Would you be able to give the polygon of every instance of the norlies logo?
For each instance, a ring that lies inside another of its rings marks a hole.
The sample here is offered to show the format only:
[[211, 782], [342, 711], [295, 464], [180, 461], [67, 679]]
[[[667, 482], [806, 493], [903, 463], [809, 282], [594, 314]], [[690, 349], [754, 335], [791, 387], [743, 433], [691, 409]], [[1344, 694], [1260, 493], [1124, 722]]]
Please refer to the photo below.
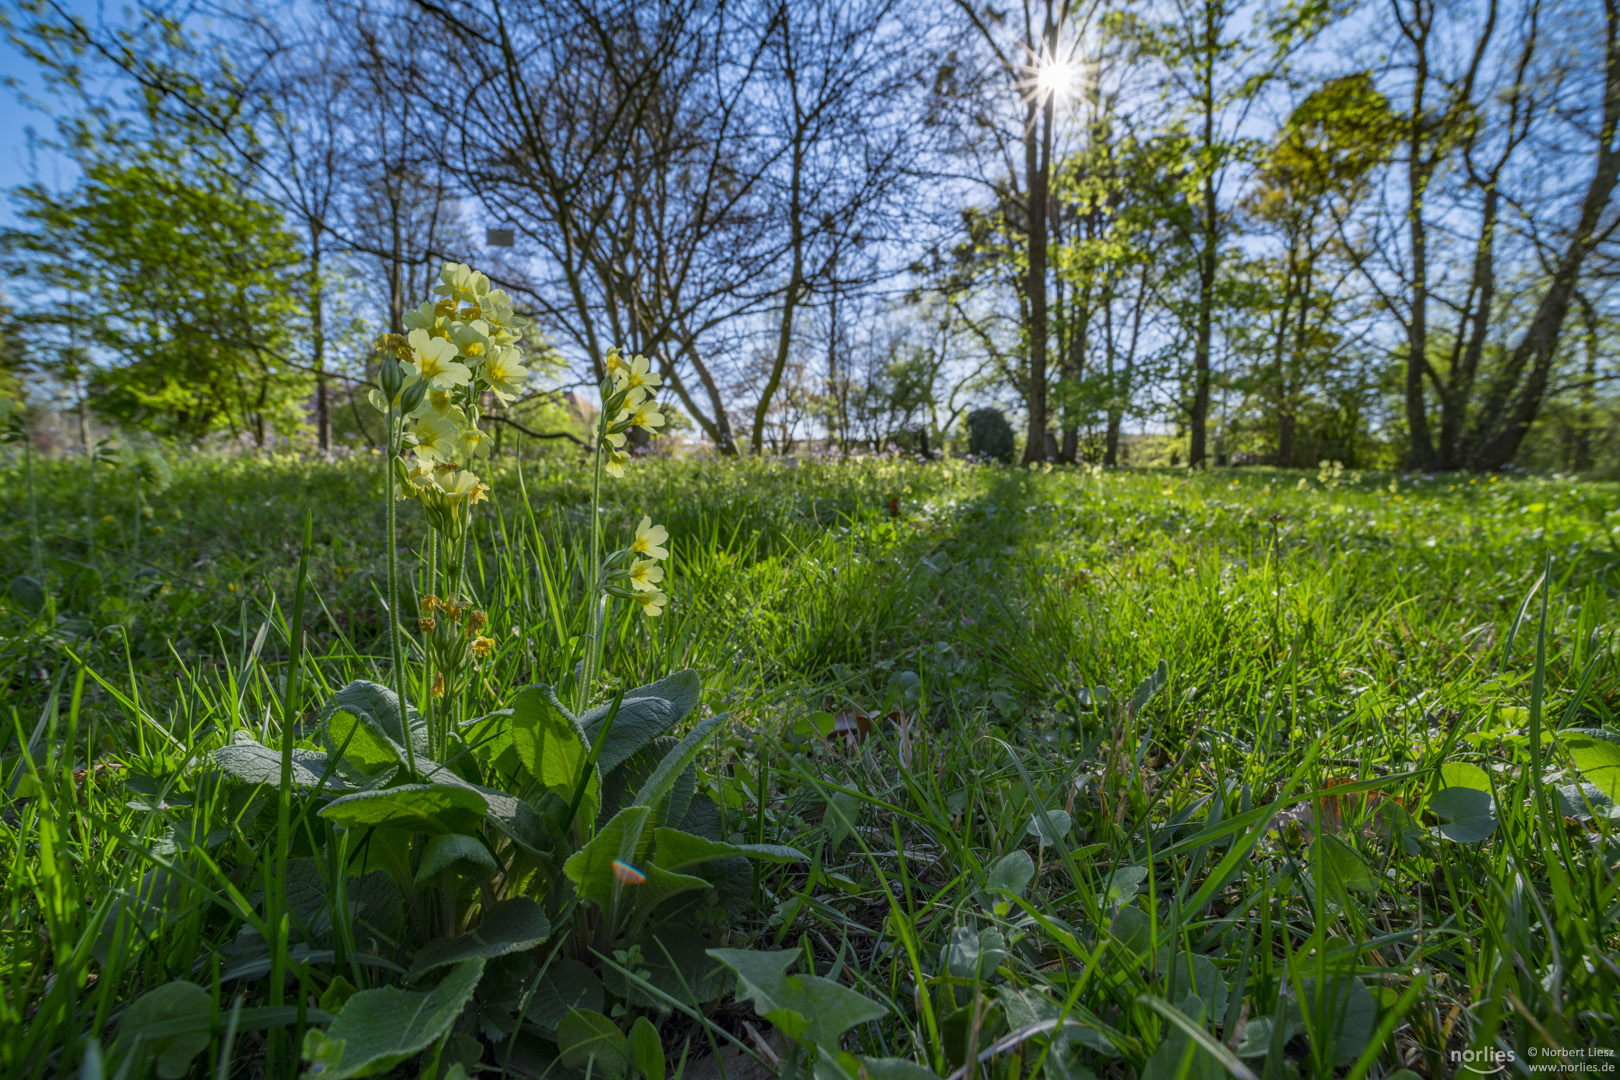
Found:
[[1477, 1075], [1491, 1075], [1499, 1073], [1506, 1069], [1516, 1059], [1512, 1050], [1505, 1051], [1492, 1046], [1484, 1048], [1448, 1051], [1448, 1060], [1452, 1066]]

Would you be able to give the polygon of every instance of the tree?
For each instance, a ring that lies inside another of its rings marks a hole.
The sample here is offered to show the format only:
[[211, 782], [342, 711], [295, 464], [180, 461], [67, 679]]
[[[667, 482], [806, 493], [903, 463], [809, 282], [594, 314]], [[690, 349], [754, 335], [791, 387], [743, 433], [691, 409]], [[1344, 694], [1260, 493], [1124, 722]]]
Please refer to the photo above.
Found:
[[40, 356], [77, 357], [79, 345], [90, 351], [89, 389], [97, 410], [128, 424], [190, 439], [215, 431], [252, 434], [262, 445], [268, 428], [286, 432], [299, 425], [298, 404], [309, 385], [302, 366], [288, 352], [301, 312], [289, 284], [301, 270], [297, 244], [274, 209], [250, 197], [217, 161], [218, 148], [206, 142], [97, 143], [81, 154], [82, 180], [60, 197], [36, 182], [15, 191], [24, 227], [5, 231], [0, 242], [12, 272], [31, 283], [32, 302], [19, 316]]

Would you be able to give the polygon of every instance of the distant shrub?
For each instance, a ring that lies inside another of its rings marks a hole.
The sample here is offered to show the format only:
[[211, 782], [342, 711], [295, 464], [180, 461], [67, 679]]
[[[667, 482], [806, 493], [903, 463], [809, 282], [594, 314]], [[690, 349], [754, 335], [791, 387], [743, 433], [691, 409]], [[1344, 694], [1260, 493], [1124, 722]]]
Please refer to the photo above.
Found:
[[974, 410], [967, 417], [969, 436], [969, 453], [976, 457], [1010, 463], [1014, 458], [1016, 448], [1013, 430], [1005, 415], [998, 409], [992, 407]]

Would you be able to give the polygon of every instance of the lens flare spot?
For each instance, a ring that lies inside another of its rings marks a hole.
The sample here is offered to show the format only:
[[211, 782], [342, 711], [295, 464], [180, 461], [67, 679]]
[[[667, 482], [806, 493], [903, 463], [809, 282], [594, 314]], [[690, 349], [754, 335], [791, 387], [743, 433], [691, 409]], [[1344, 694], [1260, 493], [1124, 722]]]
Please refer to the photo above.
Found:
[[645, 873], [629, 863], [616, 859], [613, 863], [613, 869], [615, 876], [620, 882], [631, 885], [638, 885], [644, 883], [646, 879]]

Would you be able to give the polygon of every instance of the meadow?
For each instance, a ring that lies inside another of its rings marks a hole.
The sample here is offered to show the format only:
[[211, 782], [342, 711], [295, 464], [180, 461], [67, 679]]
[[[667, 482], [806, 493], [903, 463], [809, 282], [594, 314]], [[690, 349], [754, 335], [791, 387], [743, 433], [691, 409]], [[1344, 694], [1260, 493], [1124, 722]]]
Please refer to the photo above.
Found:
[[[687, 780], [649, 764], [637, 780], [680, 802], [713, 797], [710, 840], [725, 869], [615, 929], [555, 889], [513, 899], [547, 872], [516, 829], [435, 823], [413, 841], [319, 810], [341, 778], [349, 801], [370, 789], [317, 753], [347, 684], [389, 681], [382, 460], [196, 455], [178, 460], [161, 492], [111, 465], [34, 460], [32, 512], [16, 460], [0, 515], [0, 685], [4, 685], [0, 1073], [7, 1077], [340, 1075], [628, 1077], [759, 1075], [874, 1078], [1384, 1077], [1527, 1073], [1538, 1051], [1613, 1069], [1620, 1040], [1620, 720], [1620, 486], [1567, 479], [1240, 470], [1107, 471], [868, 459], [836, 463], [648, 461], [604, 493], [600, 525], [612, 537], [650, 516], [669, 530], [663, 615], [613, 614], [605, 633], [593, 760], [634, 689], [690, 667], [702, 685], [666, 738]], [[487, 639], [457, 719], [474, 734], [566, 677], [585, 641], [592, 477], [576, 458], [499, 458], [468, 546], [467, 589], [487, 616]], [[303, 787], [221, 768], [231, 747], [283, 748]], [[623, 859], [602, 911], [675, 874]], [[636, 809], [608, 774], [576, 787], [564, 830], [581, 800]], [[458, 773], [488, 779], [524, 748], [499, 743]], [[433, 614], [421, 581], [399, 601], [407, 629]], [[523, 902], [528, 932], [493, 926]], [[484, 836], [453, 858], [441, 836]]]

